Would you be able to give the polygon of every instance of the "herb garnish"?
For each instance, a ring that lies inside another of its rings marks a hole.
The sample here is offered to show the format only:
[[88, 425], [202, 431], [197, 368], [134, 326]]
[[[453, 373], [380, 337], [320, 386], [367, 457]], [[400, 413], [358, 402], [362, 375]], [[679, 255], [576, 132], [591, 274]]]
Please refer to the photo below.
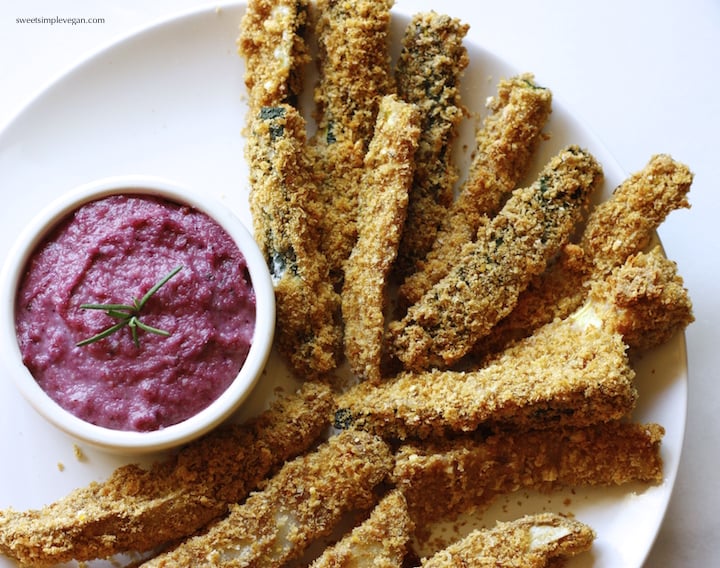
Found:
[[159, 281], [140, 299], [133, 299], [132, 304], [81, 304], [79, 308], [97, 310], [104, 310], [106, 314], [120, 321], [95, 335], [76, 343], [78, 347], [90, 344], [105, 338], [126, 326], [130, 327], [134, 344], [139, 348], [138, 329], [166, 337], [171, 334], [167, 331], [150, 326], [142, 322], [139, 318], [141, 311], [149, 299], [164, 285], [184, 267], [178, 266]]

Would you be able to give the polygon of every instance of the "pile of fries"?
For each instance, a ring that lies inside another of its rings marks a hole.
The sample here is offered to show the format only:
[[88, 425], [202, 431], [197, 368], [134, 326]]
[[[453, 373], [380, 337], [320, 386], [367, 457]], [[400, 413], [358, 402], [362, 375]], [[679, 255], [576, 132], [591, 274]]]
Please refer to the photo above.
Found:
[[[592, 199], [603, 180], [602, 166], [588, 150], [569, 144], [549, 160], [532, 183], [520, 188], [539, 146], [549, 138], [544, 129], [552, 110], [552, 94], [528, 73], [500, 79], [476, 138], [469, 171], [457, 172], [452, 149], [467, 114], [458, 89], [469, 60], [463, 41], [468, 25], [436, 12], [415, 15], [407, 26], [396, 63], [388, 53], [391, 0], [251, 0], [240, 24], [238, 50], [245, 63], [248, 104], [246, 132], [254, 232], [272, 273], [277, 299], [276, 348], [303, 386], [248, 423], [221, 428], [149, 469], [125, 465], [106, 481], [82, 488], [39, 511], [0, 511], [0, 551], [29, 567], [104, 558], [131, 551], [142, 553], [142, 566], [502, 566], [547, 566], [590, 550], [596, 536], [592, 527], [550, 511], [479, 530], [421, 556], [413, 543], [426, 539], [434, 523], [485, 510], [495, 498], [517, 491], [663, 482], [662, 425], [634, 423], [630, 417], [638, 399], [631, 356], [665, 342], [693, 321], [691, 302], [675, 267], [653, 243], [654, 231], [671, 211], [686, 206], [693, 173], [667, 155], [656, 155], [597, 206]], [[307, 65], [318, 65], [313, 132], [299, 107]]]

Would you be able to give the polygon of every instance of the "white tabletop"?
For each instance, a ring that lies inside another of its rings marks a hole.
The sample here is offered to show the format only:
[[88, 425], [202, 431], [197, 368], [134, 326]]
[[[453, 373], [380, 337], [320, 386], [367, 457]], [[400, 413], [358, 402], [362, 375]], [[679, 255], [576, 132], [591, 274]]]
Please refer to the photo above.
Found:
[[[626, 173], [640, 169], [654, 153], [667, 153], [689, 165], [696, 175], [690, 196], [692, 209], [674, 212], [658, 231], [669, 257], [676, 261], [694, 302], [696, 319], [686, 332], [690, 380], [687, 432], [682, 461], [673, 497], [647, 567], [717, 566], [720, 499], [717, 482], [720, 423], [716, 414], [720, 389], [715, 383], [720, 361], [714, 322], [720, 320], [720, 303], [718, 294], [720, 241], [714, 230], [719, 201], [715, 193], [719, 178], [720, 88], [720, 3], [713, 0], [687, 0], [683, 2], [610, 0], [594, 3], [567, 0], [492, 2], [398, 0], [395, 9], [409, 14], [428, 9], [449, 13], [471, 24], [469, 37], [522, 71], [531, 71], [604, 142]], [[215, 2], [199, 0], [119, 0], [94, 3], [82, 0], [3, 0], [0, 4], [0, 128], [8, 122], [32, 96], [89, 53], [155, 21], [198, 6], [214, 6]], [[100, 18], [102, 23], [21, 23], [20, 18]]]

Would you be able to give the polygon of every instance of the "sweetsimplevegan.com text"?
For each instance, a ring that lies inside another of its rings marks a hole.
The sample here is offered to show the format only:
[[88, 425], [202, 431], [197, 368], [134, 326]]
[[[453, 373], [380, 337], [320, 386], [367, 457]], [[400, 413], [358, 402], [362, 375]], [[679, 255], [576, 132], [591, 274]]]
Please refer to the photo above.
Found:
[[61, 24], [65, 25], [70, 24], [70, 25], [87, 24], [104, 24], [106, 19], [94, 17], [90, 18], [66, 17], [37, 17], [25, 18], [19, 17], [15, 20], [17, 24], [43, 24], [50, 25]]

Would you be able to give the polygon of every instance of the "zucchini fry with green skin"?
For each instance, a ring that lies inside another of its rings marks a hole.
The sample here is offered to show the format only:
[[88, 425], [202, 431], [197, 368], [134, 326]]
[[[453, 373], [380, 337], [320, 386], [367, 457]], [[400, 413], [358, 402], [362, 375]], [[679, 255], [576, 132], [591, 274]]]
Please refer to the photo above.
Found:
[[478, 231], [487, 220], [497, 212], [503, 199], [515, 188], [525, 174], [536, 149], [543, 137], [542, 132], [551, 112], [552, 102], [552, 91], [538, 86], [530, 73], [500, 81], [497, 94], [491, 101], [489, 106], [492, 114], [487, 117], [476, 135], [476, 152], [456, 200], [452, 203], [443, 220], [430, 250], [425, 258], [418, 261], [415, 272], [408, 276], [399, 291], [401, 305], [406, 307], [415, 303], [436, 283], [448, 274], [461, 257], [463, 245], [476, 240]]
[[336, 426], [351, 426], [391, 438], [427, 438], [474, 431], [481, 427], [547, 428], [558, 425], [578, 426], [625, 417], [635, 406], [637, 394], [633, 381], [635, 374], [628, 361], [625, 344], [619, 334], [591, 325], [591, 320], [577, 322], [567, 319], [548, 324], [529, 338], [510, 347], [485, 367], [471, 371], [449, 371], [403, 372], [379, 385], [360, 383], [337, 397]]
[[464, 115], [459, 93], [460, 78], [469, 62], [466, 50], [462, 42], [470, 26], [448, 16], [431, 12], [415, 15], [406, 29], [402, 42], [402, 49], [395, 70], [398, 95], [405, 101], [418, 105], [423, 115], [422, 133], [415, 159], [416, 164], [407, 217], [395, 267], [396, 276], [404, 276], [414, 269], [416, 262], [425, 257], [434, 242], [435, 236], [454, 197], [454, 187], [458, 174], [452, 162], [452, 146], [457, 136], [457, 129]]
[[352, 371], [361, 379], [380, 381], [385, 318], [384, 308], [389, 273], [396, 257], [406, 215], [409, 189], [413, 180], [414, 158], [420, 133], [420, 113], [415, 105], [401, 101], [394, 94], [382, 98], [377, 118], [375, 134], [365, 157], [365, 172], [362, 179], [359, 196], [358, 239], [347, 262], [341, 298], [343, 319], [345, 323], [344, 350]]
[[377, 500], [373, 490], [391, 472], [393, 461], [389, 448], [381, 439], [359, 432], [345, 432], [332, 437], [315, 451], [287, 462], [262, 490], [252, 494], [244, 503], [232, 507], [228, 516], [212, 525], [207, 532], [186, 540], [173, 550], [163, 554], [142, 565], [146, 568], [189, 566], [278, 567], [301, 555], [311, 542], [330, 533], [344, 514], [352, 510], [372, 507]]
[[529, 515], [517, 520], [508, 522], [498, 522], [495, 527], [488, 529], [478, 529], [422, 562], [422, 568], [454, 568], [461, 566], [468, 568], [495, 568], [499, 566], [521, 566], [525, 568], [544, 568], [556, 565], [555, 561], [564, 560], [590, 550], [595, 537], [594, 531], [587, 525], [578, 521], [550, 513], [543, 513], [535, 515]]
[[634, 374], [626, 354], [626, 340], [638, 345], [643, 341], [654, 344], [685, 328], [693, 319], [691, 301], [673, 262], [663, 257], [660, 248], [633, 256], [604, 280], [593, 283], [587, 302], [567, 318], [555, 320], [488, 360], [486, 366], [473, 371], [436, 371], [421, 373], [403, 373], [378, 386], [359, 384], [338, 397], [337, 425], [346, 427], [350, 425], [394, 438], [442, 436], [449, 433], [470, 432], [482, 426], [508, 426], [539, 429], [550, 426], [580, 426], [621, 418], [632, 410], [637, 395], [633, 384]]
[[[480, 356], [500, 351], [512, 341], [528, 335], [534, 330], [553, 319], [565, 317], [580, 306], [587, 298], [589, 282], [602, 280], [629, 257], [645, 249], [650, 243], [656, 229], [673, 210], [690, 206], [687, 197], [694, 177], [687, 166], [674, 160], [669, 155], [660, 154], [652, 157], [643, 169], [630, 176], [617, 187], [609, 199], [596, 206], [590, 214], [585, 228], [577, 244], [569, 244], [564, 248], [555, 264], [533, 281], [521, 295], [514, 310], [496, 326], [492, 333], [477, 344], [473, 351]], [[628, 335], [625, 342], [632, 347], [648, 348], [654, 346], [646, 340], [638, 342]], [[661, 336], [656, 336], [655, 341], [664, 341]]]
[[317, 378], [333, 370], [337, 365], [342, 348], [342, 327], [340, 321], [340, 298], [329, 281], [327, 260], [318, 247], [320, 210], [311, 166], [305, 152], [305, 122], [296, 109], [286, 104], [275, 107], [263, 107], [252, 123], [252, 130], [246, 149], [250, 167], [250, 207], [253, 219], [255, 238], [266, 257], [275, 285], [277, 319], [276, 332], [276, 347], [300, 378]]
[[315, 88], [316, 118], [318, 130], [314, 143], [320, 146], [330, 146], [339, 140], [345, 139], [361, 145], [361, 152], [365, 152], [373, 135], [375, 121], [381, 97], [395, 92], [394, 80], [391, 71], [388, 47], [390, 15], [393, 0], [318, 0], [316, 4], [317, 20], [315, 28], [318, 45], [319, 84]]
[[372, 137], [379, 104], [382, 97], [395, 91], [388, 48], [391, 0], [318, 0], [316, 7], [318, 16], [315, 28], [318, 46], [319, 82], [315, 89], [317, 131], [311, 142], [321, 203], [326, 207], [321, 220], [321, 249], [328, 259], [332, 281], [338, 285], [342, 282], [344, 265], [357, 239], [358, 188], [363, 172], [363, 159]]
[[407, 505], [404, 495], [398, 490], [393, 490], [381, 500], [371, 513], [369, 518], [335, 544], [328, 548], [311, 564], [309, 568], [360, 568], [364, 567], [383, 568], [402, 568], [412, 534], [414, 529], [414, 525], [408, 514]]
[[454, 518], [459, 514], [486, 509], [497, 496], [525, 489], [551, 493], [561, 488], [601, 486], [617, 486], [633, 482], [660, 484], [663, 478], [663, 464], [660, 452], [664, 429], [656, 424], [640, 424], [622, 421], [614, 421], [580, 428], [559, 428], [525, 431], [501, 431], [485, 437], [469, 436], [401, 446], [395, 454], [396, 464], [391, 479], [406, 496], [411, 517], [419, 527], [426, 528], [435, 522]]
[[532, 186], [515, 190], [502, 209], [479, 233], [476, 241], [465, 245], [461, 258], [451, 271], [425, 294], [419, 302], [410, 307], [403, 320], [391, 322], [388, 332], [391, 353], [409, 369], [418, 370], [452, 365], [468, 353], [479, 340], [490, 332], [494, 325], [513, 309], [521, 292], [526, 288], [531, 279], [544, 271], [549, 261], [567, 240], [583, 216], [591, 194], [602, 178], [601, 166], [588, 152], [572, 146], [563, 150], [548, 163]]
[[327, 429], [333, 400], [330, 388], [309, 383], [302, 386], [298, 393], [278, 400], [266, 411], [246, 424], [223, 427], [188, 445], [176, 455], [147, 469], [134, 464], [118, 468], [106, 481], [78, 489], [40, 510], [23, 512], [8, 510], [0, 511], [0, 551], [23, 565], [51, 566], [72, 560], [85, 561], [131, 551], [144, 552], [192, 534], [211, 521], [226, 514], [229, 505], [242, 500], [268, 475], [289, 459], [308, 449]]
[[308, 13], [308, 2], [304, 0], [250, 0], [240, 26], [240, 34], [237, 41], [238, 52], [245, 59], [246, 67], [244, 78], [249, 95], [249, 116], [255, 116], [264, 106], [274, 106], [284, 103], [295, 105], [297, 99], [301, 92], [303, 80], [302, 67], [310, 61], [308, 49], [303, 36], [307, 25]]

